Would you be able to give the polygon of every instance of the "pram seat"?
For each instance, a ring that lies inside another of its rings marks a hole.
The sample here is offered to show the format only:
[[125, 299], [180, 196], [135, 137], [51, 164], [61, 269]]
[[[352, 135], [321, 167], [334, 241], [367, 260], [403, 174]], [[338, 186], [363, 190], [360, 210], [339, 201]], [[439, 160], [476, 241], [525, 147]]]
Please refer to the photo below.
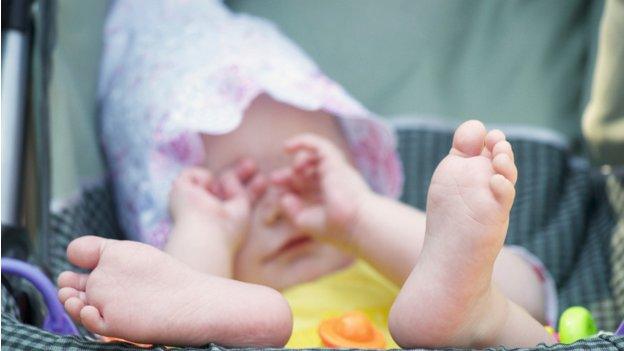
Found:
[[[508, 138], [514, 147], [520, 175], [517, 187], [517, 199], [512, 210], [507, 240], [508, 244], [522, 245], [541, 259], [552, 274], [557, 284], [560, 311], [572, 305], [583, 305], [591, 310], [600, 329], [614, 330], [622, 317], [621, 307], [611, 288], [612, 267], [622, 267], [623, 256], [613, 257], [610, 253], [617, 248], [610, 245], [618, 218], [605, 195], [606, 178], [592, 169], [587, 162], [570, 154], [564, 140], [546, 132], [507, 128]], [[69, 242], [79, 236], [92, 233], [118, 239], [124, 237], [116, 221], [109, 182], [104, 182], [83, 190], [78, 197], [62, 206], [56, 206], [51, 213], [50, 274], [56, 277], [62, 270], [75, 269], [66, 261], [65, 250]], [[404, 166], [406, 181], [402, 200], [424, 210], [428, 185], [436, 165], [448, 152], [454, 126], [429, 120], [411, 118], [394, 120], [400, 138], [398, 147]], [[3, 288], [3, 344], [10, 339], [16, 349], [32, 349], [34, 340], [48, 346], [61, 344], [78, 348], [112, 347], [81, 338], [56, 336], [20, 322], [9, 310], [10, 301]], [[584, 347], [590, 349], [616, 349], [624, 347], [624, 337], [601, 336], [568, 346], [560, 345], [553, 348]], [[116, 348], [133, 349], [128, 345], [115, 344]], [[222, 350], [217, 345], [208, 345], [207, 349]], [[31, 338], [24, 337], [26, 329], [30, 332]]]

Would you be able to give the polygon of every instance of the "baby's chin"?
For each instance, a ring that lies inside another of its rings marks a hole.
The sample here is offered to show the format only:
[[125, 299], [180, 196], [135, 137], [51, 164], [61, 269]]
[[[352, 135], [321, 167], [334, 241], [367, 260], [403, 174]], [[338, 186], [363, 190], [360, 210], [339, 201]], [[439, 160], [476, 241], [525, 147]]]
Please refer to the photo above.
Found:
[[241, 269], [239, 276], [240, 280], [263, 285], [282, 291], [294, 286], [313, 281], [341, 270], [351, 265], [355, 261], [352, 257], [332, 247], [328, 249], [323, 247], [310, 252], [286, 259], [277, 259], [273, 261], [264, 263], [261, 267], [255, 267], [252, 274], [246, 274]]

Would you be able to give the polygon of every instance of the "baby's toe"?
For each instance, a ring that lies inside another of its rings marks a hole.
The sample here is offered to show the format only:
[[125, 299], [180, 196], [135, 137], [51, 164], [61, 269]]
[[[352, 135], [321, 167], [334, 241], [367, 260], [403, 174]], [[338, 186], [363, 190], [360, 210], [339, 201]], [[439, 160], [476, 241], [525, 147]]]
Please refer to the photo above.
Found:
[[485, 146], [486, 146], [483, 151], [483, 153], [487, 153], [488, 154], [483, 156], [491, 156], [495, 145], [500, 142], [505, 141], [505, 134], [501, 131], [497, 129], [495, 129], [488, 132], [485, 139]]
[[69, 287], [77, 290], [84, 291], [85, 289], [88, 278], [88, 274], [81, 274], [69, 271], [65, 271], [60, 274], [57, 281], [59, 287], [62, 288]]
[[451, 153], [458, 156], [467, 157], [477, 156], [481, 154], [484, 146], [484, 141], [486, 134], [485, 126], [479, 121], [472, 120], [462, 123], [456, 130], [453, 137], [453, 143]]
[[97, 265], [101, 255], [107, 242], [112, 240], [94, 236], [83, 236], [72, 241], [67, 248], [67, 256], [70, 262], [81, 268], [88, 269], [94, 269]]
[[514, 158], [514, 155], [511, 144], [508, 141], [504, 140], [495, 144], [492, 150], [492, 156], [495, 157], [499, 154], [503, 153], [508, 155], [513, 162]]
[[107, 330], [107, 326], [98, 309], [93, 306], [87, 305], [80, 310], [79, 315], [82, 325], [86, 327], [88, 330], [97, 334], [104, 335], [106, 336], [108, 334]]
[[69, 287], [63, 287], [65, 288], [61, 288], [58, 292], [58, 297], [60, 301], [64, 304], [68, 299], [74, 297], [78, 298], [84, 302], [82, 303], [86, 303], [86, 295], [83, 291], [79, 291], [73, 288]]
[[73, 320], [79, 321], [80, 319], [80, 312], [84, 306], [85, 305], [84, 303], [80, 298], [76, 297], [70, 297], [64, 302], [64, 307], [67, 312]]
[[490, 184], [491, 189], [499, 203], [508, 209], [511, 208], [515, 194], [515, 190], [514, 186], [511, 181], [506, 178], [500, 174], [496, 174], [491, 177]]
[[513, 184], [515, 184], [517, 177], [517, 169], [514, 163], [510, 157], [505, 153], [501, 153], [493, 157], [492, 164], [495, 172], [502, 175], [507, 179]]

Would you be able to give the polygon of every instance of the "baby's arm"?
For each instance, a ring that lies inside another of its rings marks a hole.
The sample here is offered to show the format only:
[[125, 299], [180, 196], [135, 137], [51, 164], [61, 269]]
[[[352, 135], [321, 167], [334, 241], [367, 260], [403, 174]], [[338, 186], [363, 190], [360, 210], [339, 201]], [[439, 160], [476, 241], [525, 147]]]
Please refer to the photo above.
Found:
[[372, 193], [369, 199], [361, 204], [361, 213], [353, 230], [356, 234], [354, 237], [355, 245], [358, 249], [360, 255], [398, 285], [402, 285], [409, 275], [420, 254], [424, 240], [425, 230], [425, 213], [395, 200]]
[[[308, 134], [296, 137], [287, 142], [286, 151], [294, 156], [293, 166], [273, 174], [273, 181], [286, 186], [290, 191], [283, 196], [281, 203], [283, 210], [295, 225], [323, 240], [329, 241], [365, 259], [383, 274], [400, 285], [405, 281], [419, 256], [424, 238], [425, 224], [425, 217], [424, 213], [394, 200], [373, 193], [359, 174], [349, 163], [341, 151], [328, 141], [315, 135]], [[320, 199], [314, 198], [320, 192]]]
[[238, 163], [234, 168], [227, 171], [217, 179], [205, 168], [189, 168], [183, 171], [173, 184], [169, 203], [174, 225], [164, 251], [200, 272], [231, 278], [233, 257], [247, 230], [251, 202], [255, 200], [265, 188], [261, 176], [257, 174], [255, 164], [248, 159]]

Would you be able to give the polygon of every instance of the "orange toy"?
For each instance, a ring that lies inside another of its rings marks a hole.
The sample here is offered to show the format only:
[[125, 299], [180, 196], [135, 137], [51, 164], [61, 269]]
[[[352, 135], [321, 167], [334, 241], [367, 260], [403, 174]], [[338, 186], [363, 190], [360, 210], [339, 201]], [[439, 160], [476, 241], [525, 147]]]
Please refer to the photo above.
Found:
[[108, 343], [112, 343], [121, 342], [134, 345], [135, 346], [142, 348], [149, 348], [153, 346], [152, 344], [144, 344], [136, 343], [122, 339], [118, 338], [104, 336], [100, 336], [100, 338], [103, 342]]
[[329, 347], [346, 348], [357, 348], [380, 349], [385, 348], [386, 342], [382, 333], [374, 327], [372, 323], [364, 313], [357, 311], [352, 311], [346, 313], [339, 317], [330, 318], [322, 321], [319, 327], [319, 335], [325, 346]]

